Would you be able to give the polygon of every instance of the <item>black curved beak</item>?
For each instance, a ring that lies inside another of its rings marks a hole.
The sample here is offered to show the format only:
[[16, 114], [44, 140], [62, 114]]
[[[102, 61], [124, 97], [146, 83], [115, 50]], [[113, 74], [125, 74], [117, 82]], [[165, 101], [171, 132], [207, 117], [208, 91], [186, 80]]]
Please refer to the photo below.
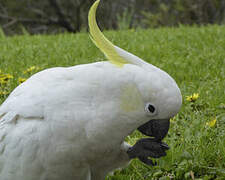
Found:
[[170, 119], [159, 119], [157, 120], [151, 120], [144, 124], [139, 127], [138, 130], [145, 135], [155, 137], [157, 141], [161, 141], [167, 134], [169, 129], [170, 123]]

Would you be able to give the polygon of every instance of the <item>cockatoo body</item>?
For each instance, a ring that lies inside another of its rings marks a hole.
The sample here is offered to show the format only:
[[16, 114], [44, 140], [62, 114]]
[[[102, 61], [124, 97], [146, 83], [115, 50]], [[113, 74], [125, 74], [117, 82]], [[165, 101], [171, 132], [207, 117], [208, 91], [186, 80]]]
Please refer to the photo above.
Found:
[[[180, 91], [175, 82], [168, 74], [152, 65], [110, 43], [101, 33], [97, 26], [95, 19], [95, 12], [99, 2], [97, 0], [90, 11], [89, 18], [91, 36], [96, 45], [103, 51], [110, 61], [100, 62], [65, 68], [53, 68], [45, 70], [34, 75], [15, 89], [0, 107], [0, 180], [7, 180], [103, 180], [107, 173], [117, 168], [122, 167], [129, 163], [130, 159], [137, 157], [147, 164], [151, 164], [146, 157], [160, 157], [165, 155], [166, 145], [161, 142], [169, 129], [169, 118], [173, 117], [178, 112], [181, 105], [181, 96]], [[138, 128], [144, 134], [155, 137], [141, 140], [133, 147], [124, 142], [125, 137]]]

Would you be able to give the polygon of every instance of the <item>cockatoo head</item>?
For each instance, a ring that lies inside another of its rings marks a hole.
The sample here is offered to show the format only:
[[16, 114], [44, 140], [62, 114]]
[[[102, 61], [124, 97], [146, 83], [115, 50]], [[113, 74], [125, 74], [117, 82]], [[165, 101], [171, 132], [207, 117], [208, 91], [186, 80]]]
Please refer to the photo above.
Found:
[[165, 72], [149, 64], [143, 67], [144, 71], [141, 77], [145, 79], [145, 83], [137, 83], [141, 94], [144, 102], [143, 104], [145, 113], [145, 117], [143, 117], [146, 122], [137, 129], [147, 136], [152, 136], [158, 139], [158, 140], [162, 140], [166, 135], [169, 129], [170, 119], [178, 113], [182, 103], [182, 98], [181, 93], [175, 81]]
[[121, 101], [120, 105], [121, 113], [133, 118], [136, 119], [134, 123], [137, 129], [144, 134], [148, 136], [152, 136], [161, 141], [166, 135], [168, 131], [170, 122], [169, 120], [178, 113], [182, 103], [182, 98], [181, 93], [176, 83], [167, 73], [152, 65], [144, 61], [138, 57], [112, 44], [102, 33], [98, 27], [96, 20], [96, 10], [100, 1], [101, 0], [97, 0], [93, 5], [90, 10], [89, 15], [89, 27], [92, 40], [95, 44], [105, 55], [109, 60], [109, 62], [113, 64], [118, 68], [120, 68], [124, 71], [130, 72], [134, 72], [133, 83], [125, 83], [121, 88], [121, 93], [120, 97]]

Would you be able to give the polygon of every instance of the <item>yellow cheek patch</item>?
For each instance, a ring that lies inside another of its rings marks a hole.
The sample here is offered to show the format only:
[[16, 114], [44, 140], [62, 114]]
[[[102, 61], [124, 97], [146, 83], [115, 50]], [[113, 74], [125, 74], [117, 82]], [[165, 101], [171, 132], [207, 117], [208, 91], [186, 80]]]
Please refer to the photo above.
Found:
[[127, 84], [129, 85], [125, 85], [122, 89], [121, 100], [120, 108], [125, 112], [128, 112], [139, 111], [141, 107], [142, 108], [144, 107], [144, 103], [142, 99], [142, 96], [140, 92], [136, 86], [135, 84]]

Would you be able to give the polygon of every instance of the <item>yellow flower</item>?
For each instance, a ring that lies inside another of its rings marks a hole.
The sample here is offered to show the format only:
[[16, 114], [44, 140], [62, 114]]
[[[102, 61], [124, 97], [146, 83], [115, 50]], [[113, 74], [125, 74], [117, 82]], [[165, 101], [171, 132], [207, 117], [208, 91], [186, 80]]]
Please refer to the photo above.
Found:
[[27, 69], [22, 73], [26, 74], [31, 72], [35, 70], [38, 70], [40, 68], [36, 66], [31, 66], [31, 67]]
[[206, 125], [210, 127], [214, 127], [215, 126], [217, 121], [216, 118], [206, 123]]
[[12, 75], [8, 74], [1, 74], [0, 77], [0, 84], [4, 84], [8, 82], [8, 80], [12, 79], [14, 77]]
[[8, 95], [10, 93], [6, 91], [0, 91], [0, 96], [4, 95]]
[[19, 81], [20, 84], [26, 81], [28, 79], [19, 77], [18, 81]]
[[190, 102], [194, 102], [199, 98], [199, 94], [198, 93], [194, 93], [194, 94], [190, 96], [186, 96], [186, 100]]

